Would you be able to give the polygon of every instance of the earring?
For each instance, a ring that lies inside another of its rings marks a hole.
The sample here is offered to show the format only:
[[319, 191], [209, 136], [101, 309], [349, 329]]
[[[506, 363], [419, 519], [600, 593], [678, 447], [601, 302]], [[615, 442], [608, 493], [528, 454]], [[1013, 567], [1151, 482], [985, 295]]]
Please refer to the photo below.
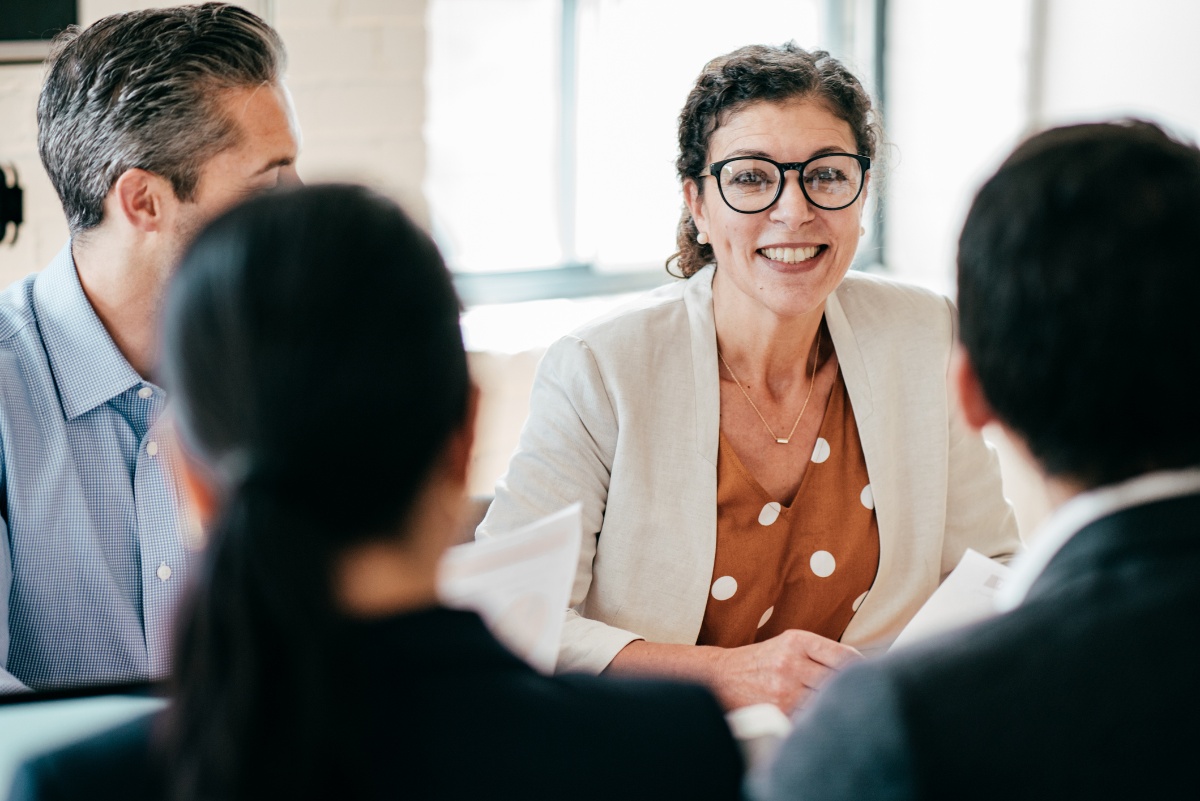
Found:
[[697, 243], [702, 246], [709, 244], [709, 238], [706, 232], [698, 232], [696, 239]]

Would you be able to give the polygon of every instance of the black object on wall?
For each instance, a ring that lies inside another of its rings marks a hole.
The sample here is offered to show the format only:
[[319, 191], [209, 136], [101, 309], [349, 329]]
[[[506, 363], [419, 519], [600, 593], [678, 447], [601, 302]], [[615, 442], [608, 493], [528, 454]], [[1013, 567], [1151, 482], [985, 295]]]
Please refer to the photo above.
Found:
[[[10, 224], [12, 231], [12, 236], [10, 244], [15, 244], [18, 234], [18, 230], [23, 221], [23, 191], [19, 184], [17, 172], [13, 165], [7, 168], [0, 167], [0, 244], [7, 240]], [[11, 184], [8, 182], [11, 175]]]
[[3, 11], [0, 15], [0, 41], [20, 41], [49, 39], [66, 27], [77, 22], [77, 11], [76, 0], [3, 0]]

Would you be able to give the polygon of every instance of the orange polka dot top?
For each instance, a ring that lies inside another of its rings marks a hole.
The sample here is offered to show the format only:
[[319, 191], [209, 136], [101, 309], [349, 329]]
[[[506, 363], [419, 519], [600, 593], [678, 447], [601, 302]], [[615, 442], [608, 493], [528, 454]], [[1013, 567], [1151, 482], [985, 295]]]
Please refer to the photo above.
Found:
[[711, 587], [698, 644], [735, 647], [769, 639], [790, 628], [804, 629], [835, 640], [840, 638], [874, 581], [879, 561], [878, 528], [865, 460], [845, 383], [838, 370], [814, 451], [795, 498], [786, 506], [769, 496], [744, 466], [722, 434], [719, 443], [717, 473], [717, 543]]

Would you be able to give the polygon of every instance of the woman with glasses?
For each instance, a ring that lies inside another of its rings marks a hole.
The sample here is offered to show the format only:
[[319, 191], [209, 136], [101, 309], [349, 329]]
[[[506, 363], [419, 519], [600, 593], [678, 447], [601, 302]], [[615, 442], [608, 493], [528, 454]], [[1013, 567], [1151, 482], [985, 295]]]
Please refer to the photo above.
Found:
[[872, 164], [881, 134], [869, 97], [857, 79], [826, 53], [789, 45], [748, 46], [711, 61], [699, 76], [680, 115], [678, 170], [686, 206], [677, 233], [680, 281], [564, 338], [549, 349], [535, 381], [529, 423], [478, 535], [499, 535], [567, 503], [582, 500], [586, 533], [559, 665], [565, 669], [685, 676], [707, 682], [730, 709], [761, 701], [791, 710], [838, 668], [864, 651], [886, 647], [968, 548], [1004, 558], [1019, 548], [1013, 513], [1002, 496], [996, 455], [956, 417], [946, 394], [955, 312], [945, 297], [849, 270], [861, 235]]

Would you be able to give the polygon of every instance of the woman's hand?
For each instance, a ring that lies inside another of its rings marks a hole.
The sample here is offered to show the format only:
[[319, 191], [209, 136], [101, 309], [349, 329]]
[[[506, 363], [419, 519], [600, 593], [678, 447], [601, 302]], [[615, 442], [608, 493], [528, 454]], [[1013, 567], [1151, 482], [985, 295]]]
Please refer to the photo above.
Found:
[[805, 630], [790, 629], [766, 641], [729, 649], [721, 649], [711, 687], [727, 710], [756, 703], [769, 702], [789, 714], [800, 706], [838, 670], [863, 656], [856, 649]]
[[734, 648], [654, 643], [639, 640], [629, 643], [612, 661], [606, 671], [614, 674], [668, 676], [707, 684], [727, 710], [758, 703], [772, 703], [789, 714], [801, 705], [837, 670], [863, 657], [856, 649], [808, 631], [792, 629], [764, 642]]

